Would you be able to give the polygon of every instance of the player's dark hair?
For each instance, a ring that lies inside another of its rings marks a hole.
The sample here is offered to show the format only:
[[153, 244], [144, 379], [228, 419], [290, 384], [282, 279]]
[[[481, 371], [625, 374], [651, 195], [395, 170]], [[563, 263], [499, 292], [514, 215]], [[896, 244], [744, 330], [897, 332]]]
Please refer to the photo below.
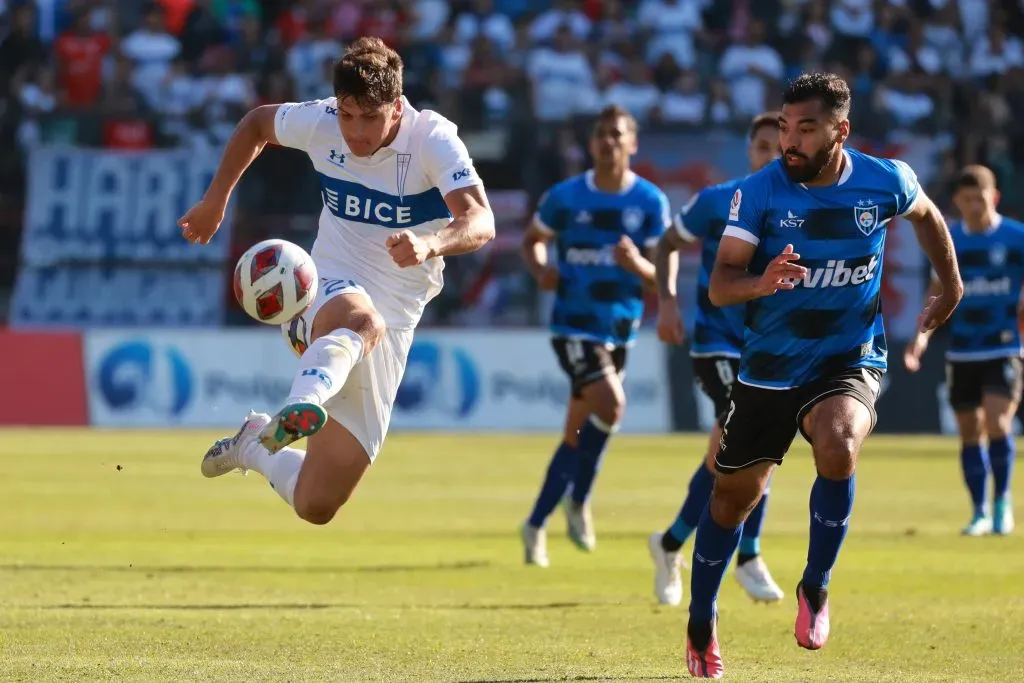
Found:
[[849, 87], [846, 81], [838, 75], [831, 73], [815, 72], [805, 73], [790, 82], [783, 95], [783, 104], [795, 104], [818, 100], [824, 109], [839, 120], [847, 119], [851, 104], [851, 95]]
[[961, 170], [955, 183], [955, 189], [968, 188], [976, 188], [982, 190], [996, 189], [997, 186], [995, 174], [988, 168], [982, 165], [968, 165]]
[[603, 122], [614, 121], [620, 118], [624, 119], [630, 132], [637, 133], [639, 127], [636, 119], [624, 108], [618, 105], [613, 104], [605, 107], [598, 113], [595, 122], [595, 131], [598, 124]]
[[749, 139], [753, 139], [757, 134], [759, 130], [766, 127], [770, 127], [774, 129], [778, 129], [779, 123], [780, 112], [776, 111], [768, 111], [755, 116], [752, 120], [749, 129]]
[[339, 101], [345, 98], [352, 98], [362, 108], [373, 108], [393, 102], [403, 95], [403, 63], [399, 55], [376, 37], [363, 37], [352, 43], [336, 64], [333, 73], [333, 85], [335, 94]]

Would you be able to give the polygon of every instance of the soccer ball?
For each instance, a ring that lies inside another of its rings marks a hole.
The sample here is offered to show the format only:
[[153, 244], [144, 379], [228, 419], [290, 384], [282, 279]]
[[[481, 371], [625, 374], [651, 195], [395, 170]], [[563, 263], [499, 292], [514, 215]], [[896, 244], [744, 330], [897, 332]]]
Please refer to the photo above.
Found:
[[310, 255], [296, 244], [280, 239], [269, 239], [256, 244], [246, 251], [239, 260], [234, 271], [233, 286], [235, 298], [248, 315], [259, 322], [272, 325], [288, 323], [305, 312], [316, 297], [318, 279], [317, 270]]

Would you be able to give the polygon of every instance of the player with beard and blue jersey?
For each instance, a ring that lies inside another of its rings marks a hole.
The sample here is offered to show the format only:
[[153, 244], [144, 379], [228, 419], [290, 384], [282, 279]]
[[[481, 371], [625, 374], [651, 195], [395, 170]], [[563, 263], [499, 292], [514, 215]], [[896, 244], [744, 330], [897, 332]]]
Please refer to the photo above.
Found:
[[[667, 344], [683, 344], [684, 330], [677, 293], [678, 250], [691, 242], [702, 241], [701, 263], [697, 281], [694, 332], [689, 349], [697, 384], [713, 403], [717, 420], [709, 435], [708, 450], [690, 481], [687, 495], [674, 522], [666, 531], [651, 534], [647, 546], [655, 568], [655, 596], [661, 604], [679, 605], [683, 596], [681, 548], [697, 526], [701, 514], [709, 501], [714, 480], [714, 458], [721, 435], [720, 421], [724, 420], [729, 404], [729, 398], [738, 369], [744, 331], [744, 305], [718, 308], [710, 303], [708, 288], [719, 244], [726, 226], [730, 202], [744, 178], [738, 178], [724, 183], [707, 187], [695, 194], [676, 216], [673, 229], [663, 235], [655, 251], [655, 263], [659, 296], [658, 335]], [[772, 577], [760, 553], [760, 535], [768, 499], [768, 488], [744, 523], [734, 575], [747, 593], [756, 601], [776, 602], [785, 596]], [[778, 112], [765, 112], [754, 118], [749, 129], [748, 162], [753, 173], [779, 157]]]
[[[973, 517], [962, 533], [967, 536], [1006, 535], [1014, 529], [1010, 489], [1015, 453], [1012, 425], [1022, 393], [1021, 339], [1018, 322], [1022, 314], [1021, 293], [1024, 282], [1024, 225], [999, 214], [996, 208], [1000, 199], [993, 171], [977, 165], [965, 167], [958, 179], [953, 199], [962, 219], [950, 226], [964, 284], [964, 301], [949, 320], [950, 345], [946, 354], [948, 398], [957, 420], [961, 441], [962, 473], [972, 501]], [[917, 372], [932, 330], [921, 330], [910, 343], [903, 357], [909, 371]], [[993, 480], [993, 506], [988, 508], [987, 483], [990, 472]], [[937, 293], [941, 283], [933, 279], [930, 294]]]
[[[542, 289], [556, 290], [550, 325], [553, 349], [572, 386], [563, 438], [553, 455], [531, 513], [521, 529], [526, 564], [547, 568], [546, 520], [561, 501], [564, 505], [570, 538], [582, 551], [593, 551], [597, 542], [588, 501], [610, 436], [617, 430], [625, 408], [624, 376], [627, 350], [634, 340], [643, 312], [643, 290], [654, 285], [654, 266], [640, 250], [651, 250], [671, 223], [668, 199], [661, 190], [629, 169], [630, 159], [637, 151], [637, 127], [635, 119], [623, 108], [610, 105], [598, 115], [589, 144], [595, 168], [553, 186], [541, 200], [534, 218], [524, 237], [524, 259]], [[555, 244], [558, 254], [557, 266], [547, 263], [547, 243]]]
[[716, 599], [724, 573], [739, 544], [743, 522], [761, 496], [774, 467], [781, 463], [798, 430], [810, 442], [818, 474], [810, 493], [810, 533], [806, 567], [796, 589], [798, 608], [794, 631], [798, 645], [811, 650], [822, 648], [830, 634], [828, 585], [853, 509], [857, 453], [876, 423], [874, 405], [886, 365], [886, 345], [880, 306], [883, 251], [887, 224], [898, 215], [908, 218], [942, 285], [942, 292], [929, 300], [921, 317], [922, 329], [932, 329], [948, 318], [964, 295], [952, 240], [941, 213], [921, 190], [914, 172], [903, 162], [872, 157], [843, 147], [850, 133], [850, 90], [844, 79], [832, 74], [816, 73], [799, 76], [786, 89], [779, 123], [782, 158], [747, 178], [735, 192], [710, 281], [709, 298], [715, 306], [745, 305], [745, 331], [737, 383], [733, 388], [715, 463], [718, 472], [709, 505], [700, 518], [694, 543], [687, 643], [687, 667], [694, 677], [719, 678], [724, 673], [717, 633]]

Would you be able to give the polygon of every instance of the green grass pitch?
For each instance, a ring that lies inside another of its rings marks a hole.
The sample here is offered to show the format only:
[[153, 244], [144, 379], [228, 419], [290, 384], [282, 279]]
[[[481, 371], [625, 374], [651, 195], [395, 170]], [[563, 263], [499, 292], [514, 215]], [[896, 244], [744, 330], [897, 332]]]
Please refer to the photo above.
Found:
[[[685, 609], [656, 606], [645, 537], [671, 522], [703, 448], [704, 436], [617, 437], [612, 443], [594, 495], [599, 548], [589, 556], [569, 545], [560, 511], [550, 525], [550, 570], [523, 567], [517, 529], [527, 512], [557, 436], [394, 434], [352, 502], [325, 528], [298, 521], [258, 474], [203, 480], [198, 460], [217, 433], [38, 430], [0, 431], [0, 681], [57, 681], [662, 681], [685, 677]], [[720, 601], [720, 634], [729, 679], [747, 681], [1024, 681], [1024, 536], [972, 539], [957, 536], [968, 515], [953, 439], [873, 437], [862, 454], [852, 528], [832, 580], [833, 638], [817, 654], [798, 649], [791, 634], [796, 605], [791, 594], [804, 565], [812, 466], [806, 444], [796, 446], [774, 481], [762, 550], [788, 597], [779, 605], [753, 605], [729, 574]]]

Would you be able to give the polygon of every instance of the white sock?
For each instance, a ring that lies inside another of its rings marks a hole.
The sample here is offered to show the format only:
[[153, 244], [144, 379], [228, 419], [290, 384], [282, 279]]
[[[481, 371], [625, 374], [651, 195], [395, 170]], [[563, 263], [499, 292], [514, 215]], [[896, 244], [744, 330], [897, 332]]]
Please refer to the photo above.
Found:
[[316, 403], [322, 405], [341, 390], [353, 367], [362, 358], [363, 346], [363, 339], [351, 329], [337, 329], [315, 340], [301, 356], [299, 369], [293, 382], [286, 404], [305, 402]]
[[254, 438], [242, 452], [242, 461], [245, 468], [258, 472], [264, 476], [282, 499], [290, 506], [294, 507], [294, 492], [297, 481], [305, 456], [305, 452], [286, 446], [276, 453], [272, 455]]

